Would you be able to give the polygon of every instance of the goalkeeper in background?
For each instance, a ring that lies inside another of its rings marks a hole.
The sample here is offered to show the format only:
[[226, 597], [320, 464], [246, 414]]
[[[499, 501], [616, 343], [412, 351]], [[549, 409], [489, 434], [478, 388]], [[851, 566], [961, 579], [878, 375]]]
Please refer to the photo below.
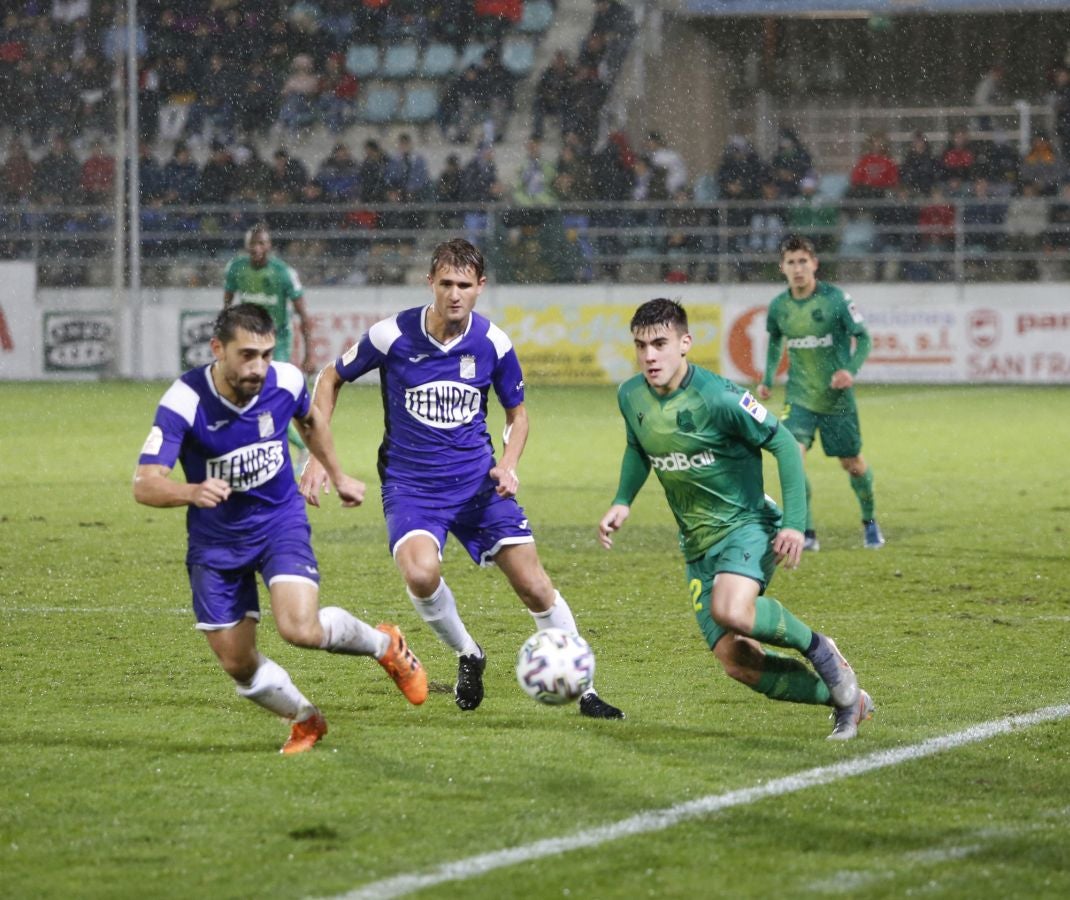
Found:
[[[229, 308], [233, 302], [249, 302], [266, 307], [275, 324], [276, 344], [274, 359], [281, 362], [290, 362], [292, 354], [291, 318], [294, 313], [299, 317], [303, 339], [303, 359], [299, 367], [306, 375], [313, 374], [316, 370], [311, 358], [311, 326], [304, 300], [303, 289], [297, 272], [273, 253], [270, 232], [265, 224], [259, 222], [246, 232], [244, 244], [246, 252], [233, 257], [226, 267], [224, 281], [224, 309]], [[299, 473], [308, 459], [308, 450], [297, 429], [291, 421], [287, 433], [288, 441], [298, 449], [298, 459], [294, 469]]]
[[[684, 308], [670, 299], [653, 299], [639, 307], [630, 322], [640, 373], [622, 384], [617, 395], [627, 437], [616, 496], [598, 525], [601, 544], [611, 550], [614, 534], [629, 518], [631, 505], [653, 468], [678, 526], [691, 601], [702, 633], [727, 675], [771, 699], [834, 707], [832, 741], [855, 738], [859, 722], [872, 716], [873, 702], [832, 640], [807, 626], [765, 591], [778, 564], [794, 569], [801, 559], [806, 505], [802, 461], [792, 435], [750, 394], [728, 380], [686, 360], [692, 341]], [[776, 457], [784, 504], [783, 513], [764, 492], [762, 449]], [[812, 664], [765, 648], [763, 643], [796, 650]]]
[[[853, 388], [854, 379], [870, 351], [871, 341], [862, 317], [849, 294], [828, 283], [817, 280], [818, 261], [813, 243], [802, 236], [788, 236], [780, 245], [780, 269], [788, 281], [788, 289], [776, 296], [769, 306], [766, 325], [769, 337], [764, 377], [756, 392], [762, 401], [769, 398], [785, 341], [788, 349], [789, 370], [783, 423], [799, 443], [804, 457], [819, 431], [824, 454], [837, 458], [850, 477], [850, 483], [861, 508], [864, 547], [877, 550], [886, 543], [875, 517], [873, 473], [861, 453], [862, 438]], [[806, 550], [817, 551], [820, 547], [813, 523], [810, 481], [806, 478], [807, 516], [804, 533]]]

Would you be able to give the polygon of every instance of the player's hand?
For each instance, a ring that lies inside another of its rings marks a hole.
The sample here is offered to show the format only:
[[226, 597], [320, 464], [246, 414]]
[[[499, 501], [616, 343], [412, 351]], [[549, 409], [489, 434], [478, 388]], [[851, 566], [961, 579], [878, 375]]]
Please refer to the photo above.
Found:
[[308, 356], [306, 356], [303, 361], [301, 367], [302, 371], [307, 375], [312, 375], [316, 374], [318, 370], [313, 360]]
[[777, 565], [782, 565], [788, 569], [796, 569], [801, 561], [805, 538], [803, 532], [794, 529], [784, 528], [779, 531], [773, 540], [772, 547], [774, 551]]
[[607, 550], [613, 547], [612, 533], [620, 529], [630, 514], [630, 507], [622, 504], [616, 504], [604, 515], [599, 524], [599, 541]]
[[310, 456], [302, 471], [299, 482], [299, 491], [309, 505], [320, 507], [319, 495], [321, 490], [325, 493], [329, 493], [330, 487], [329, 480], [322, 464], [314, 457]]
[[834, 389], [846, 389], [853, 386], [853, 375], [847, 370], [841, 369], [834, 372], [830, 381], [830, 387]]
[[494, 466], [489, 473], [491, 478], [497, 481], [496, 492], [500, 497], [515, 497], [519, 489], [519, 477], [514, 469], [500, 466]]
[[232, 489], [225, 481], [215, 478], [209, 478], [203, 482], [194, 485], [192, 504], [199, 508], [214, 508], [229, 498]]
[[756, 389], [756, 392], [759, 399], [764, 401], [769, 399], [771, 395], [771, 388], [764, 384], [759, 384]]
[[361, 481], [344, 474], [334, 485], [343, 507], [357, 507], [363, 503], [366, 485]]

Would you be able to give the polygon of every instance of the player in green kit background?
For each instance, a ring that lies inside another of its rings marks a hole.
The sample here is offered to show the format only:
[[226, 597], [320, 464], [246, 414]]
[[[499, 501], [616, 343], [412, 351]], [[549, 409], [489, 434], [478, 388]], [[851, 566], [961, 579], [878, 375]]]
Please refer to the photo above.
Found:
[[[290, 363], [292, 352], [291, 318], [294, 313], [300, 318], [303, 341], [303, 358], [300, 368], [308, 375], [317, 371], [311, 357], [311, 325], [304, 302], [303, 289], [297, 272], [273, 253], [270, 232], [265, 224], [257, 224], [248, 230], [245, 237], [246, 253], [233, 257], [226, 267], [224, 281], [224, 309], [234, 302], [251, 302], [266, 307], [274, 320], [276, 332], [276, 347], [274, 359]], [[291, 422], [287, 434], [289, 442], [298, 448], [298, 459], [295, 469], [299, 474], [308, 458], [308, 451], [297, 430]]]
[[[798, 442], [805, 457], [818, 431], [825, 454], [837, 458], [850, 477], [850, 484], [860, 504], [864, 547], [877, 550], [886, 543], [876, 520], [872, 471], [861, 454], [862, 440], [853, 387], [854, 379], [870, 351], [871, 341], [861, 315], [850, 296], [838, 288], [816, 278], [818, 261], [813, 243], [801, 236], [788, 236], [781, 244], [780, 269], [790, 286], [772, 300], [767, 313], [768, 348], [764, 377], [756, 392], [761, 400], [768, 400], [785, 341], [788, 349], [789, 364], [784, 424]], [[810, 509], [811, 487], [807, 478], [806, 489], [808, 514], [805, 529], [805, 550], [820, 550]]]
[[[720, 376], [687, 361], [691, 342], [685, 309], [673, 300], [655, 298], [640, 306], [630, 321], [640, 373], [622, 384], [617, 394], [627, 438], [616, 497], [598, 526], [602, 545], [611, 550], [613, 537], [629, 517], [631, 504], [653, 468], [677, 523], [693, 607], [703, 635], [727, 675], [772, 699], [834, 706], [835, 725], [830, 740], [848, 740], [856, 735], [859, 722], [872, 716], [873, 702], [832, 640], [805, 625], [765, 590], [778, 563], [793, 569], [802, 559], [806, 505], [802, 459], [793, 436], [748, 392]], [[761, 450], [769, 450], [776, 459], [785, 508], [783, 513], [764, 492]], [[763, 644], [794, 649], [809, 659], [812, 669], [799, 659], [770, 651]]]

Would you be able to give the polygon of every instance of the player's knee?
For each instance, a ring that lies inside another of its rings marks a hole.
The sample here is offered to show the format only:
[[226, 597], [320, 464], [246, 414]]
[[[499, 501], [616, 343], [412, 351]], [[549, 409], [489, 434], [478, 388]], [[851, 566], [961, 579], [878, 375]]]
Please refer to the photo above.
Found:
[[281, 637], [290, 644], [298, 647], [315, 649], [321, 646], [323, 635], [322, 627], [317, 619], [308, 621], [279, 619], [277, 623], [278, 631]]
[[219, 656], [219, 661], [225, 673], [235, 681], [241, 683], [247, 683], [251, 681], [255, 674], [259, 665], [259, 657], [255, 653], [251, 655], [247, 654]]

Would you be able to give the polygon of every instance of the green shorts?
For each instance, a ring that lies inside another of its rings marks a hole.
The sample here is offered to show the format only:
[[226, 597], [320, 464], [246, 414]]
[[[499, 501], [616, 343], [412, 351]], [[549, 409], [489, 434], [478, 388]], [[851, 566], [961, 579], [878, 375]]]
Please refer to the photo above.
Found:
[[712, 590], [715, 576], [721, 572], [743, 575], [759, 583], [759, 593], [763, 593], [772, 578], [776, 565], [772, 542], [779, 528], [753, 523], [741, 526], [713, 546], [700, 558], [687, 562], [685, 570], [690, 594], [698, 624], [711, 650], [728, 631], [715, 622], [711, 613]]
[[784, 424], [799, 443], [809, 450], [813, 442], [815, 432], [820, 432], [821, 443], [825, 456], [841, 458], [855, 457], [861, 453], [862, 441], [858, 416], [856, 410], [835, 414], [825, 414], [817, 413], [796, 404], [787, 404], [781, 418]]

